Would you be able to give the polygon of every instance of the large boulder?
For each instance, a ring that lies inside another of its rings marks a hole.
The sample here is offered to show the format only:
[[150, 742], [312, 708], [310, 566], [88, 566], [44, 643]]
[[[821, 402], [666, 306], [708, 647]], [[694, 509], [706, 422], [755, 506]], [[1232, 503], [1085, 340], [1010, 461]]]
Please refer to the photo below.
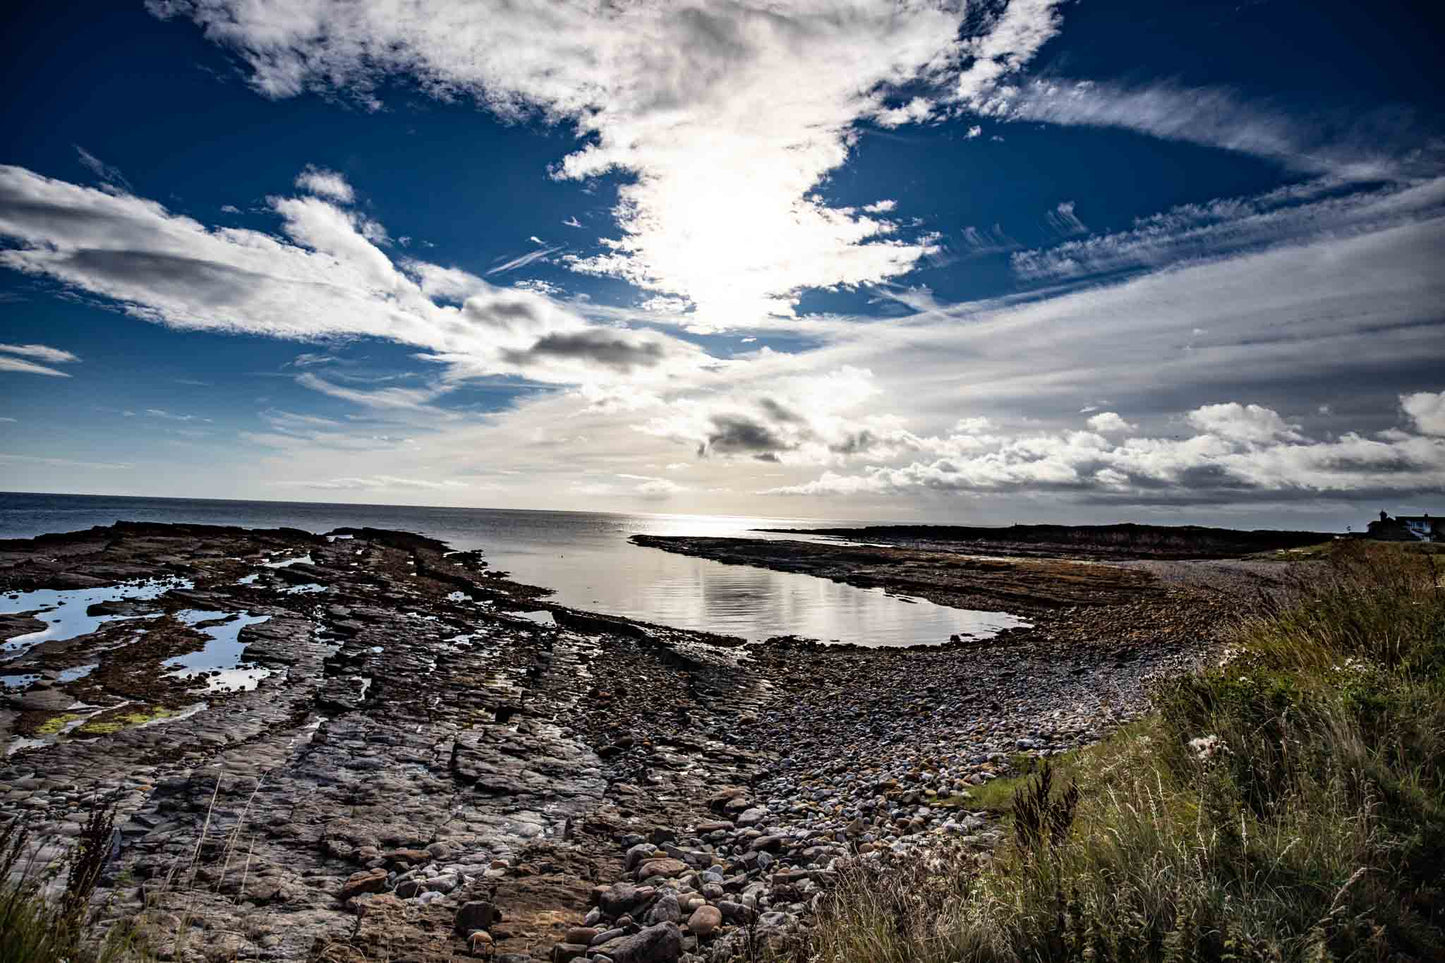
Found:
[[653, 887], [639, 887], [627, 882], [619, 882], [598, 895], [598, 904], [604, 915], [610, 919], [614, 919], [643, 905], [652, 898], [656, 891]]
[[694, 911], [688, 921], [688, 928], [691, 933], [701, 939], [707, 938], [722, 924], [723, 918], [722, 912], [716, 907], [709, 905], [704, 905]]
[[378, 868], [359, 872], [351, 875], [342, 886], [338, 894], [340, 900], [344, 901], [363, 894], [382, 892], [385, 888], [387, 880], [387, 872], [383, 869]]
[[493, 924], [501, 919], [501, 915], [492, 903], [485, 901], [471, 901], [465, 903], [458, 909], [454, 922], [455, 931], [464, 937], [477, 930], [490, 930]]
[[655, 876], [670, 877], [680, 875], [688, 870], [687, 864], [680, 860], [668, 857], [644, 861], [637, 871], [637, 877], [639, 881], [645, 881]]
[[667, 922], [679, 923], [683, 914], [676, 896], [668, 892], [657, 900], [648, 912], [646, 918], [646, 922], [651, 925]]
[[677, 925], [667, 922], [646, 928], [635, 934], [618, 938], [596, 947], [596, 952], [607, 957], [615, 963], [674, 963], [682, 956], [683, 936]]

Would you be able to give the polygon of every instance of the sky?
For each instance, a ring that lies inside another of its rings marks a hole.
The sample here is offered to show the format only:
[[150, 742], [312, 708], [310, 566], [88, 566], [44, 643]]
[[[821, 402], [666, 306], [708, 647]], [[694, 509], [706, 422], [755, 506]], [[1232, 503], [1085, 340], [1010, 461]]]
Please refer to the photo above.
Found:
[[144, 2], [9, 5], [0, 45], [0, 490], [986, 523], [1125, 520], [1280, 528], [1361, 526], [1375, 513], [1445, 512], [1445, 148], [1440, 11], [1415, 2], [1110, 2], [1106, 0], [617, 0], [151, 0]]

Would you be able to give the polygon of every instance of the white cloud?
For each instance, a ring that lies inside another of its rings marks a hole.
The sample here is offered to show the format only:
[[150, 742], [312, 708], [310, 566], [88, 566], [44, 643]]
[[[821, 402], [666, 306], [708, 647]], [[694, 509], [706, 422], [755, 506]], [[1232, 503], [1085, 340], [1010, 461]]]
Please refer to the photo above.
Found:
[[1445, 392], [1419, 392], [1402, 396], [1400, 400], [1402, 409], [1414, 423], [1418, 431], [1426, 435], [1445, 436]]
[[19, 358], [0, 355], [0, 372], [10, 372], [36, 374], [54, 377], [69, 378], [70, 374], [56, 369]]
[[73, 469], [120, 470], [130, 470], [134, 465], [127, 463], [117, 463], [95, 462], [13, 453], [0, 452], [0, 463], [8, 463], [24, 465], [35, 465], [58, 468]]
[[145, 412], [148, 416], [163, 420], [182, 422], [201, 421], [210, 423], [211, 419], [192, 414], [183, 414], [173, 413], [163, 409], [152, 408], [148, 408]]
[[899, 226], [858, 212], [827, 206], [814, 192], [821, 179], [847, 159], [860, 120], [891, 124], [925, 120], [934, 108], [923, 96], [899, 103], [893, 94], [914, 82], [946, 87], [962, 68], [964, 79], [1020, 66], [1057, 30], [1056, 0], [1012, 0], [997, 17], [968, 20], [970, 10], [952, 0], [865, 0], [843, 5], [806, 0], [776, 2], [580, 4], [485, 2], [465, 5], [429, 0], [399, 6], [387, 0], [152, 0], [148, 7], [159, 16], [190, 16], [215, 41], [234, 49], [250, 67], [253, 86], [270, 97], [292, 96], [308, 89], [347, 90], [371, 105], [386, 74], [406, 73], [440, 97], [468, 94], [504, 117], [531, 115], [571, 124], [587, 144], [558, 163], [554, 176], [583, 180], [618, 169], [637, 175], [622, 187], [614, 214], [621, 231], [602, 255], [568, 260], [579, 271], [616, 276], [695, 304], [689, 323], [703, 329], [742, 326], [769, 315], [791, 316], [799, 290], [874, 283], [905, 273], [938, 247], [929, 235], [906, 237]]
[[955, 95], [961, 102], [976, 107], [986, 103], [1001, 81], [1029, 63], [1048, 40], [1057, 34], [1061, 26], [1061, 16], [1058, 11], [1063, 0], [1014, 0], [996, 14], [992, 28], [967, 43], [967, 52], [975, 59], [957, 78]]
[[[452, 378], [511, 374], [554, 384], [581, 385], [596, 393], [676, 378], [714, 362], [693, 344], [649, 331], [593, 325], [569, 308], [536, 292], [496, 287], [464, 271], [412, 261], [395, 264], [367, 233], [364, 218], [316, 197], [270, 198], [271, 209], [281, 218], [284, 237], [243, 229], [206, 226], [145, 199], [51, 180], [19, 167], [0, 166], [0, 234], [19, 243], [0, 250], [0, 265], [49, 278], [120, 303], [133, 316], [181, 328], [257, 334], [306, 341], [360, 336], [381, 338], [419, 347]], [[5, 368], [54, 375], [63, 373], [11, 358]]]
[[1101, 434], [1105, 434], [1138, 430], [1138, 426], [1127, 421], [1115, 412], [1100, 412], [1087, 419], [1086, 423], [1090, 430]]
[[528, 252], [508, 260], [487, 270], [486, 274], [490, 275], [512, 271], [526, 266], [538, 261], [546, 261], [548, 256], [562, 250], [562, 246], [555, 246], [536, 251]]
[[348, 401], [365, 407], [384, 409], [412, 409], [425, 407], [445, 393], [445, 389], [416, 389], [397, 387], [364, 390], [345, 387], [305, 371], [294, 379], [298, 384], [329, 396]]
[[1186, 419], [1199, 433], [1185, 439], [1138, 437], [1115, 443], [1094, 432], [1064, 431], [1014, 435], [968, 436], [966, 446], [945, 438], [938, 447], [952, 449], [940, 458], [897, 466], [874, 465], [855, 475], [826, 472], [814, 481], [772, 489], [767, 493], [797, 495], [893, 495], [924, 490], [971, 493], [1054, 490], [1091, 498], [1167, 502], [1222, 502], [1264, 496], [1278, 499], [1382, 493], [1416, 493], [1445, 487], [1445, 438], [1398, 432], [1388, 440], [1372, 440], [1352, 432], [1331, 441], [1304, 438], [1274, 410], [1251, 404], [1228, 403], [1201, 407], [1187, 413]]
[[284, 482], [283, 485], [323, 490], [360, 491], [387, 491], [404, 490], [443, 491], [469, 487], [466, 483], [458, 480], [438, 480], [381, 475], [365, 477], [345, 477], [321, 480]]
[[1263, 444], [1282, 440], [1301, 440], [1297, 425], [1287, 423], [1273, 410], [1253, 404], [1224, 403], [1203, 406], [1192, 411], [1186, 416], [1189, 424], [1200, 431], [1238, 442]]
[[128, 191], [132, 189], [129, 183], [118, 168], [108, 164], [78, 145], [74, 145], [80, 162], [84, 166], [104, 182], [115, 185]]
[[665, 478], [627, 473], [619, 473], [618, 477], [636, 483], [631, 490], [631, 494], [649, 500], [665, 500], [689, 490], [688, 487]]
[[295, 180], [295, 186], [300, 189], [329, 200], [350, 205], [355, 199], [354, 191], [343, 175], [337, 172], [309, 165]]
[[963, 252], [970, 256], [982, 256], [1016, 250], [1021, 246], [1016, 240], [1006, 234], [999, 225], [995, 224], [991, 229], [983, 230], [973, 226], [964, 227], [961, 237]]
[[[1415, 164], [1400, 147], [1415, 135], [1398, 115], [1383, 115], [1371, 124], [1368, 118], [1351, 118], [1354, 132], [1339, 138], [1328, 123], [1304, 123], [1267, 108], [1240, 100], [1230, 91], [1217, 88], [1186, 88], [1158, 82], [1131, 87], [1092, 81], [1034, 80], [1017, 87], [996, 85], [971, 103], [983, 113], [1002, 119], [1076, 126], [1118, 127], [1164, 139], [1184, 141], [1268, 158], [1302, 171], [1360, 181], [1405, 177]], [[1428, 169], [1434, 162], [1420, 157]]]
[[1087, 233], [1088, 228], [1075, 213], [1076, 203], [1072, 201], [1066, 201], [1058, 204], [1055, 209], [1047, 214], [1047, 221], [1052, 228], [1063, 235]]
[[1159, 267], [1178, 261], [1225, 255], [1317, 236], [1325, 232], [1361, 233], [1438, 217], [1445, 203], [1445, 177], [1363, 191], [1340, 193], [1342, 185], [1331, 178], [1274, 190], [1250, 198], [1225, 198], [1206, 203], [1182, 205], [1136, 221], [1130, 230], [1069, 241], [1051, 248], [1018, 251], [1011, 256], [1012, 267], [1020, 276], [1032, 280], [1076, 279], [1141, 268]]
[[80, 360], [76, 355], [68, 351], [41, 344], [8, 344], [0, 343], [0, 353], [20, 356], [44, 362], [55, 364], [76, 362]]
[[925, 97], [914, 97], [904, 104], [897, 107], [884, 109], [875, 113], [873, 118], [881, 127], [892, 128], [907, 124], [924, 122], [934, 114], [934, 104]]

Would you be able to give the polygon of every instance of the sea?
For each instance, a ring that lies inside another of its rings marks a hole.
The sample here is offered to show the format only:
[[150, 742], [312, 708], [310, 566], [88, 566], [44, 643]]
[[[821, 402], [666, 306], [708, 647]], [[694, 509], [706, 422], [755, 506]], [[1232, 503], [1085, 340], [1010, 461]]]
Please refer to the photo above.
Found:
[[850, 521], [728, 516], [611, 513], [21, 493], [0, 493], [0, 538], [23, 538], [108, 525], [120, 520], [235, 525], [250, 528], [292, 527], [321, 534], [342, 526], [367, 526], [408, 531], [438, 538], [457, 550], [481, 550], [492, 568], [508, 572], [515, 581], [552, 589], [551, 600], [571, 607], [681, 628], [737, 636], [752, 641], [787, 635], [876, 646], [940, 643], [955, 634], [982, 638], [1025, 623], [1009, 613], [957, 609], [806, 575], [715, 562], [630, 544], [634, 534], [771, 538], [790, 537], [758, 531], [763, 528], [814, 528], [846, 526]]

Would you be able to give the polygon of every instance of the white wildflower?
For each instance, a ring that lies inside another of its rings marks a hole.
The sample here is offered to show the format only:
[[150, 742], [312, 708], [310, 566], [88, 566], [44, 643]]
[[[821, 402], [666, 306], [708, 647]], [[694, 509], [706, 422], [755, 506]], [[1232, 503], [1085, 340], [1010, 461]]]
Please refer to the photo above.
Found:
[[1201, 762], [1208, 763], [1221, 753], [1228, 752], [1228, 747], [1218, 735], [1212, 734], [1190, 740], [1188, 744]]

